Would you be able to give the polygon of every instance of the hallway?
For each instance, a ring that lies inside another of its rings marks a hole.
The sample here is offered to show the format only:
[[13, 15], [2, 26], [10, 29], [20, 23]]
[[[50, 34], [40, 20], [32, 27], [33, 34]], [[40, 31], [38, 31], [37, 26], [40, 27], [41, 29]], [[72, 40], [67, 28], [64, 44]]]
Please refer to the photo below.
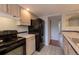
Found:
[[32, 55], [63, 55], [63, 50], [59, 47], [50, 45], [48, 46], [44, 46], [40, 52], [36, 52]]

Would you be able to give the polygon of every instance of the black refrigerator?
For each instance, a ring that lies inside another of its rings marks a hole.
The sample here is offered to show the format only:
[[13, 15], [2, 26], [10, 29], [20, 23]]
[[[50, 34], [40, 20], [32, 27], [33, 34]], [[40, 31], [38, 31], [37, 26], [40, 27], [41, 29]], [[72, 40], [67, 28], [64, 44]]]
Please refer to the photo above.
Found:
[[43, 20], [39, 18], [35, 19], [31, 19], [31, 26], [28, 26], [28, 33], [31, 34], [35, 34], [35, 42], [36, 44], [35, 43], [36, 47], [36, 51], [40, 51], [44, 45], [44, 38], [43, 40], [44, 36], [44, 20]]

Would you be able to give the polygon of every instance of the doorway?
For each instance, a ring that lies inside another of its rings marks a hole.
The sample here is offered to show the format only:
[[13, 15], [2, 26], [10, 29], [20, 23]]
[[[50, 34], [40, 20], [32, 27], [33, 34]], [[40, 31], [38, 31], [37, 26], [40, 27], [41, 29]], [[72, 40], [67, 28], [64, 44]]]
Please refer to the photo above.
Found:
[[61, 46], [62, 44], [61, 45], [62, 39], [62, 35], [60, 34], [61, 32], [61, 27], [62, 29], [61, 25], [61, 21], [62, 17], [60, 15], [58, 16], [54, 16], [48, 17], [48, 35], [49, 41], [48, 39], [50, 45], [51, 44], [57, 46]]

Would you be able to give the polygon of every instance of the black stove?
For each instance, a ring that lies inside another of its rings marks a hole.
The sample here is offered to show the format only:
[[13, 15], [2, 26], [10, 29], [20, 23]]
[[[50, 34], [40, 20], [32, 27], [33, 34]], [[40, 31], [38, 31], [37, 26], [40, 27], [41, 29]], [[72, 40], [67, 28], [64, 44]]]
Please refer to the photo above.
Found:
[[[15, 30], [4, 30], [6, 31], [1, 31], [0, 34], [0, 41], [1, 39], [0, 46], [0, 55], [1, 55], [5, 54], [14, 49], [21, 46], [25, 46], [25, 42], [26, 44], [25, 39], [26, 38], [20, 37], [17, 36], [18, 32]], [[24, 54], [25, 54], [25, 53], [24, 52]]]

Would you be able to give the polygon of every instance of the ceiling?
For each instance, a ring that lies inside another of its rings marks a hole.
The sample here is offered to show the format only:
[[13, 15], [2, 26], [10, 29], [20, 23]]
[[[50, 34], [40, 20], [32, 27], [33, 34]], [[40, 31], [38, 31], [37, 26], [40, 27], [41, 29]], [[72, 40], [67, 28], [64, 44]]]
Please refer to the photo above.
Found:
[[65, 12], [73, 10], [79, 10], [79, 4], [20, 4], [20, 6], [22, 6], [24, 8], [29, 8], [31, 12], [37, 15], [37, 16], [41, 16], [52, 15], [53, 14]]

